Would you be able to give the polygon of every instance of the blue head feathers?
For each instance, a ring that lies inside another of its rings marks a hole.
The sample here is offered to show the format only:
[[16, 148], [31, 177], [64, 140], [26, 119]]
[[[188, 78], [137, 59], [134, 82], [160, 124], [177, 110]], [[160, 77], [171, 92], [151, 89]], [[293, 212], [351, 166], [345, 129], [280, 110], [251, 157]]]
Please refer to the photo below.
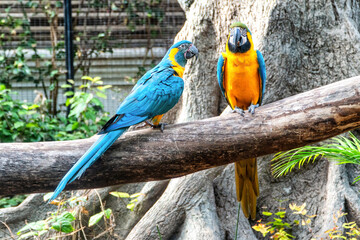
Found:
[[162, 63], [167, 63], [169, 60], [173, 66], [180, 65], [181, 67], [185, 67], [185, 65], [188, 59], [190, 59], [195, 56], [198, 56], [199, 52], [197, 48], [190, 41], [186, 40], [182, 40], [172, 45], [165, 56], [164, 57], [162, 61]]

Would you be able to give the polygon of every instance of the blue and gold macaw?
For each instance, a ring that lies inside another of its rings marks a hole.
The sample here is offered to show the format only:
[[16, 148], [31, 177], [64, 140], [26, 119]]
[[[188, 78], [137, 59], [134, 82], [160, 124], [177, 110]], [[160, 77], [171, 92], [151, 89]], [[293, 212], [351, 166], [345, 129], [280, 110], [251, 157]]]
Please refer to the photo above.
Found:
[[69, 183], [80, 177], [85, 171], [89, 167], [131, 126], [151, 119], [153, 123], [147, 122], [154, 127], [161, 127], [162, 131], [164, 126], [160, 121], [163, 115], [176, 105], [183, 91], [184, 83], [182, 78], [187, 61], [193, 57], [198, 55], [198, 50], [190, 41], [184, 40], [176, 43], [170, 48], [160, 63], [152, 69], [147, 72], [137, 83], [129, 94], [120, 105], [116, 113], [104, 126], [98, 134], [102, 134], [99, 138], [75, 164], [67, 173], [60, 182], [49, 201], [54, 200], [65, 187]]
[[[221, 54], [218, 61], [217, 70], [217, 75], [220, 88], [222, 93], [233, 111], [238, 113], [244, 116], [246, 110], [254, 114], [256, 108], [261, 104], [265, 90], [266, 78], [266, 74], [265, 63], [262, 54], [257, 50], [255, 51], [250, 31], [244, 23], [236, 22], [230, 26], [231, 30], [226, 45], [226, 52]], [[256, 201], [259, 194], [259, 188], [256, 158], [252, 158], [235, 162], [235, 175], [237, 199], [241, 204], [245, 217], [255, 219], [256, 215]]]

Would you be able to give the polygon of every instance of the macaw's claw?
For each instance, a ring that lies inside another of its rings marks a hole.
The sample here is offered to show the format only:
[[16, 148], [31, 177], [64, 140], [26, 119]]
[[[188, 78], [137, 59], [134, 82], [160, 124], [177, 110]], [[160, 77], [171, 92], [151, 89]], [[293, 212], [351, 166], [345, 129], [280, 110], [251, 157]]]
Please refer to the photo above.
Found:
[[237, 113], [244, 117], [245, 113], [245, 111], [244, 110], [239, 108], [240, 107], [235, 107], [232, 111], [234, 114], [236, 112]]
[[153, 128], [155, 129], [156, 128], [160, 128], [160, 131], [163, 132], [166, 125], [169, 125], [166, 123], [159, 123], [158, 125], [154, 125], [154, 124], [147, 120], [148, 121], [144, 121]]
[[250, 111], [252, 115], [253, 114], [255, 113], [255, 109], [260, 106], [259, 105], [259, 104], [254, 105], [252, 104], [251, 104], [248, 109], [249, 113]]
[[159, 123], [159, 124], [154, 126], [153, 128], [160, 128], [161, 132], [163, 132], [166, 125], [169, 125], [166, 123]]

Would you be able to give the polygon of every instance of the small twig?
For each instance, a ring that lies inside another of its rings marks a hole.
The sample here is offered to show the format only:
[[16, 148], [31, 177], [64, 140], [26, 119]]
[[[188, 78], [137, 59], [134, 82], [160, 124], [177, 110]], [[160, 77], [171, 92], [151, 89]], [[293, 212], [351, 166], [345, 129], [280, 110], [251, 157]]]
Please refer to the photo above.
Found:
[[77, 229], [77, 230], [65, 235], [62, 235], [62, 234], [58, 236], [53, 236], [49, 238], [45, 239], [48, 240], [52, 239], [56, 238], [54, 239], [59, 238], [61, 238], [69, 236], [72, 236], [76, 233], [80, 231], [84, 231], [82, 230], [86, 227], [81, 228]]
[[0, 221], [8, 230], [10, 234], [8, 235], [10, 235], [12, 239], [16, 240], [15, 236], [12, 232], [10, 228], [5, 222], [1, 221]]
[[87, 240], [86, 233], [85, 235], [84, 228], [86, 227], [83, 227], [82, 222], [82, 218], [81, 209], [80, 211], [79, 217], [80, 227], [82, 228], [80, 228], [83, 234], [85, 240]]
[[103, 218], [104, 216], [105, 231], [106, 233], [108, 230], [107, 223], [105, 213], [104, 205], [103, 205], [101, 197], [97, 190], [96, 189], [94, 190], [97, 195], [98, 196], [101, 208], [101, 211], [104, 212]]
[[104, 235], [114, 228], [114, 226], [113, 226], [111, 227], [110, 227], [104, 231], [93, 238], [94, 239], [96, 239]]

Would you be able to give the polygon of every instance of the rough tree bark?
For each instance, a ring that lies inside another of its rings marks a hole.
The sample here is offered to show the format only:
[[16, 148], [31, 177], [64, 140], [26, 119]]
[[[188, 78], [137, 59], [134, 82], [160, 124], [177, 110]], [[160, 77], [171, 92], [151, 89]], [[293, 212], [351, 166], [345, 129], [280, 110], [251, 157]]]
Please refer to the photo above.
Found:
[[[150, 129], [130, 132], [114, 143], [104, 156], [88, 169], [86, 175], [68, 186], [67, 190], [105, 187], [125, 183], [132, 183], [173, 178], [196, 172], [202, 170], [227, 164], [239, 159], [247, 159], [251, 157], [257, 157], [317, 142], [356, 128], [360, 126], [360, 93], [358, 87], [360, 83], [360, 76], [328, 85], [269, 104], [257, 109], [256, 115], [248, 115], [244, 117], [234, 114], [181, 124], [171, 125], [163, 132]], [[53, 142], [0, 144], [0, 179], [3, 184], [0, 187], [0, 192], [5, 195], [52, 191], [71, 166], [80, 158], [84, 151], [90, 147], [97, 137], [85, 140]]]
[[[267, 67], [268, 81], [265, 98], [267, 103], [341, 79], [358, 75], [360, 70], [358, 63], [360, 59], [360, 7], [358, 1], [335, 0], [331, 1], [322, 0], [314, 1], [239, 1], [235, 0], [221, 1], [185, 1], [180, 1], [186, 13], [187, 21], [177, 38], [187, 38], [193, 41], [200, 51], [199, 64], [188, 68], [185, 77], [187, 84], [180, 110], [176, 116], [179, 121], [193, 120], [211, 116], [219, 105], [213, 94], [215, 90], [220, 98], [216, 83], [215, 68], [218, 55], [224, 48], [230, 24], [236, 20], [244, 21], [252, 31], [255, 44], [263, 53]], [[171, 181], [168, 187], [160, 198], [131, 231], [126, 239], [156, 239], [156, 223], [163, 230], [164, 239], [233, 239], [234, 235], [237, 204], [235, 200], [234, 191], [233, 166], [229, 166], [202, 172]], [[299, 239], [324, 236], [324, 232], [334, 226], [332, 216], [341, 208], [349, 213], [349, 219], [356, 220], [359, 224], [358, 185], [351, 186], [351, 180], [344, 166], [330, 165], [324, 161], [295, 172], [291, 176], [274, 180], [270, 175], [269, 157], [259, 158], [260, 196], [257, 209], [277, 210], [280, 204], [283, 208], [291, 202], [307, 203], [309, 213], [318, 215], [311, 225], [311, 230], [302, 228], [294, 229], [293, 234]], [[240, 222], [240, 239], [256, 239], [262, 236], [255, 236], [247, 220], [242, 216]], [[278, 200], [287, 200], [281, 205]], [[346, 220], [341, 217], [338, 224]], [[196, 197], [192, 199], [186, 197], [191, 195]]]
[[[282, 98], [339, 80], [359, 75], [360, 71], [360, 10], [359, 1], [345, 0], [294, 0], [277, 1], [215, 0], [179, 0], [186, 13], [187, 21], [176, 39], [191, 39], [201, 52], [198, 62], [192, 63], [188, 66], [185, 74], [186, 86], [182, 101], [169, 118], [179, 122], [206, 118], [217, 115], [225, 106], [217, 87], [215, 70], [218, 54], [223, 51], [230, 24], [236, 20], [246, 23], [252, 32], [256, 47], [262, 51], [267, 67], [268, 81], [264, 103], [272, 102]], [[237, 206], [235, 193], [232, 164], [227, 166], [204, 171], [172, 180], [166, 188], [166, 182], [152, 182], [144, 185], [149, 200], [145, 199], [139, 203], [139, 210], [129, 214], [112, 205], [117, 213], [117, 225], [115, 230], [120, 239], [157, 239], [156, 225], [158, 225], [164, 239], [234, 239]], [[274, 210], [280, 205], [279, 200], [287, 200], [281, 204], [284, 208], [289, 202], [307, 203], [309, 214], [318, 214], [311, 226], [311, 231], [304, 228], [294, 229], [293, 234], [299, 239], [318, 238], [334, 225], [332, 217], [340, 208], [348, 212], [348, 219], [360, 222], [359, 186], [349, 184], [359, 171], [351, 166], [337, 166], [323, 161], [296, 171], [288, 177], [277, 179], [271, 177], [269, 163], [271, 156], [258, 159], [260, 190], [258, 209]], [[262, 239], [253, 232], [248, 220], [241, 216], [240, 223], [240, 239]], [[143, 185], [132, 185], [135, 191], [141, 191]], [[150, 184], [158, 191], [152, 191], [145, 187]], [[132, 186], [120, 186], [128, 190]], [[341, 217], [339, 223], [347, 220]], [[108, 205], [113, 200], [107, 198]], [[16, 229], [18, 225], [11, 225]], [[10, 215], [0, 215], [6, 217]]]

